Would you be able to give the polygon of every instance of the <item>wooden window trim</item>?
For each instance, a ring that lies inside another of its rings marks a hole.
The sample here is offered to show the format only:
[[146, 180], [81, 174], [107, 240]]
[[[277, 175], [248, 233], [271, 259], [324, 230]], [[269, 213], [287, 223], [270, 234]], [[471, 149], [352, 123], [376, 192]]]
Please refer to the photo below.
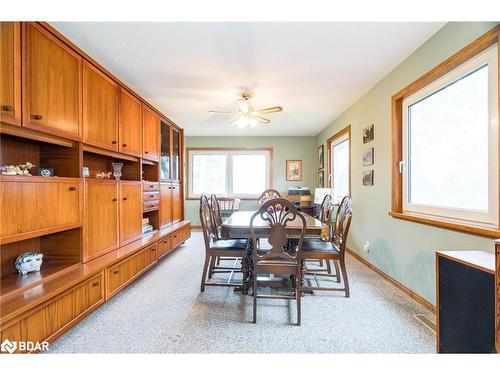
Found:
[[475, 56], [497, 43], [499, 44], [499, 62], [500, 60], [500, 25], [498, 25], [462, 49], [392, 96], [392, 191], [391, 210], [389, 213], [392, 217], [448, 229], [484, 236], [498, 238], [500, 235], [500, 227], [492, 229], [465, 224], [460, 224], [444, 220], [433, 219], [410, 214], [403, 212], [403, 186], [402, 175], [399, 171], [399, 162], [403, 157], [402, 149], [403, 147], [403, 132], [402, 109], [404, 99], [456, 68]]
[[[269, 180], [270, 188], [274, 188], [273, 185], [273, 148], [260, 147], [238, 148], [216, 147], [186, 147], [186, 188], [187, 192], [185, 200], [195, 200], [199, 202], [200, 198], [191, 196], [190, 187], [190, 151], [220, 151], [224, 152], [231, 151], [264, 151], [269, 152], [269, 174], [270, 172]], [[246, 197], [242, 198], [235, 197], [243, 201], [256, 201], [259, 197], [252, 198]]]
[[326, 144], [327, 146], [327, 187], [331, 189], [332, 181], [331, 168], [332, 164], [331, 145], [337, 139], [343, 137], [346, 133], [348, 137], [349, 147], [349, 195], [351, 195], [351, 171], [352, 167], [351, 162], [351, 156], [352, 152], [351, 145], [352, 142], [351, 137], [351, 124], [350, 124], [338, 132], [328, 139]]

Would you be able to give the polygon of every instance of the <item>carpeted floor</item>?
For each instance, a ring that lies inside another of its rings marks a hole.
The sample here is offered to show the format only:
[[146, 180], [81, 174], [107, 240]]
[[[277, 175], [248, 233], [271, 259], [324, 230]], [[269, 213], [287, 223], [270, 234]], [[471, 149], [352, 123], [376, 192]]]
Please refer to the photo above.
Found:
[[50, 347], [49, 353], [123, 353], [127, 352], [146, 353], [284, 353], [290, 352], [303, 353], [435, 353], [435, 335], [415, 318], [415, 314], [423, 313], [430, 316], [429, 312], [351, 256], [346, 259], [351, 289], [351, 297], [347, 299], [339, 292], [317, 292], [312, 296], [304, 296], [302, 304], [302, 326], [294, 326], [296, 312], [295, 301], [277, 300], [258, 300], [258, 321], [256, 325], [252, 324], [252, 297], [233, 292], [233, 288], [207, 287], [205, 293], [200, 293], [199, 286], [204, 254], [203, 240], [200, 232], [193, 232], [192, 238], [183, 246], [75, 327]]

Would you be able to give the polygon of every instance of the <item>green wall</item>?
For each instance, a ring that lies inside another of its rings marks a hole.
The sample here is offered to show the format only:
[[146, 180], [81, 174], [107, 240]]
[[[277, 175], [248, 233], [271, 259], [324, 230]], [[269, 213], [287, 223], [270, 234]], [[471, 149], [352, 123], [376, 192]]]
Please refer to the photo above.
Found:
[[[317, 145], [326, 144], [326, 140], [338, 131], [350, 124], [352, 133], [351, 170], [352, 179], [353, 219], [348, 241], [348, 246], [377, 267], [429, 301], [435, 304], [435, 276], [434, 255], [436, 250], [456, 250], [477, 249], [493, 252], [493, 240], [393, 218], [388, 215], [391, 205], [391, 96], [401, 89], [496, 25], [496, 23], [448, 23], [438, 32], [329, 125], [317, 136]], [[362, 152], [369, 146], [375, 147], [374, 187], [362, 187]], [[362, 142], [362, 129], [373, 123], [375, 127], [375, 140], [364, 146]], [[362, 252], [365, 241], [370, 241], [371, 249], [369, 253]]]
[[[286, 194], [289, 186], [307, 186], [314, 189], [316, 182], [317, 164], [316, 153], [316, 146], [317, 138], [313, 136], [309, 137], [185, 137], [185, 147], [232, 147], [253, 148], [260, 147], [273, 149], [272, 164], [272, 171], [273, 187], [283, 194]], [[303, 181], [286, 181], [285, 172], [286, 160], [302, 160], [302, 167]], [[199, 225], [199, 200], [185, 200], [185, 216], [187, 220], [191, 220], [194, 225]], [[256, 209], [256, 201], [242, 201], [240, 209]]]

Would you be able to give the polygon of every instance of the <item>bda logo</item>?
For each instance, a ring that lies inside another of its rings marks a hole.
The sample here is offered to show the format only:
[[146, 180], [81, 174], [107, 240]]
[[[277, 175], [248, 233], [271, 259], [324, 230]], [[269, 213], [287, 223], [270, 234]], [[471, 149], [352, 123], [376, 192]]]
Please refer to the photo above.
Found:
[[16, 349], [17, 347], [17, 343], [15, 342], [11, 342], [10, 340], [6, 339], [1, 343], [0, 347], [0, 351], [5, 352], [13, 353]]

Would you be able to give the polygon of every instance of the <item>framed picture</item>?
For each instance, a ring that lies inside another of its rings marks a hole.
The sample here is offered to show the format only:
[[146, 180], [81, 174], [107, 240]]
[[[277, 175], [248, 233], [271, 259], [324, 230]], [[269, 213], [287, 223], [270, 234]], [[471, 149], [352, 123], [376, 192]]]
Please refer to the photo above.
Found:
[[374, 184], [374, 170], [365, 170], [367, 171], [363, 171], [363, 186], [373, 186]]
[[318, 170], [320, 170], [324, 168], [324, 145], [320, 145], [318, 148]]
[[363, 157], [363, 166], [369, 166], [374, 164], [374, 148], [372, 147], [370, 148], [364, 152]]
[[363, 129], [363, 143], [365, 144], [369, 142], [374, 140], [374, 124], [371, 124], [371, 125]]
[[302, 160], [286, 160], [286, 180], [289, 181], [301, 181], [302, 179]]
[[324, 188], [324, 171], [318, 171], [318, 176], [317, 187], [320, 188]]

